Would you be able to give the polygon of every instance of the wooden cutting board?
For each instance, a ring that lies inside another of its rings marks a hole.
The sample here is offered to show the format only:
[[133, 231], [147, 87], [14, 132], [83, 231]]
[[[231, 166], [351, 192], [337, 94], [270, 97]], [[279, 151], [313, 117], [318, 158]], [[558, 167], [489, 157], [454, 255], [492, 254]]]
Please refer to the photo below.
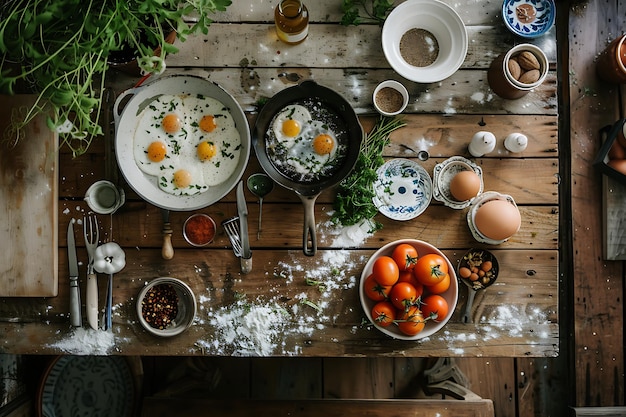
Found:
[[13, 110], [28, 107], [35, 101], [35, 95], [0, 96], [0, 187], [0, 241], [2, 245], [0, 252], [0, 297], [42, 297], [57, 296], [58, 289], [58, 136], [49, 130], [45, 122], [45, 117], [40, 115], [26, 127], [24, 136], [15, 147], [8, 146], [5, 137]]

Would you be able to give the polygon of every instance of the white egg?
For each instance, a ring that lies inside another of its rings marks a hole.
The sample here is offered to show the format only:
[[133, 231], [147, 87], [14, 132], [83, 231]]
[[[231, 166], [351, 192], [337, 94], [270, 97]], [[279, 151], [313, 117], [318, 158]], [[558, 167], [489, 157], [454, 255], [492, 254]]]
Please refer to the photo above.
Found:
[[287, 142], [285, 146], [290, 147], [292, 142], [301, 134], [306, 124], [310, 122], [311, 118], [311, 114], [307, 108], [301, 105], [293, 104], [285, 107], [275, 116], [272, 126], [273, 132], [278, 142], [282, 143]]
[[162, 95], [150, 103], [140, 114], [133, 145], [134, 158], [138, 167], [146, 174], [156, 177], [159, 188], [164, 191], [176, 195], [192, 195], [205, 192], [212, 186], [219, 185], [228, 179], [236, 170], [241, 155], [241, 138], [229, 109], [216, 99], [202, 96], [180, 95]]

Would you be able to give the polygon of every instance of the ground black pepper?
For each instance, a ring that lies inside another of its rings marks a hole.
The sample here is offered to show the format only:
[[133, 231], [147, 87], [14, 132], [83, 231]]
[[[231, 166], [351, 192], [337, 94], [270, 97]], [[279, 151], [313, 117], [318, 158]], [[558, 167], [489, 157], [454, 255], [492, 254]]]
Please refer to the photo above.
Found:
[[401, 38], [399, 47], [402, 58], [409, 64], [416, 67], [425, 67], [434, 63], [439, 54], [439, 47], [437, 39], [432, 33], [424, 29], [419, 29], [413, 28], [404, 33]]
[[402, 107], [404, 100], [402, 93], [395, 89], [390, 87], [382, 87], [377, 93], [375, 97], [375, 102], [379, 109], [385, 112], [390, 113], [394, 113], [400, 110]]

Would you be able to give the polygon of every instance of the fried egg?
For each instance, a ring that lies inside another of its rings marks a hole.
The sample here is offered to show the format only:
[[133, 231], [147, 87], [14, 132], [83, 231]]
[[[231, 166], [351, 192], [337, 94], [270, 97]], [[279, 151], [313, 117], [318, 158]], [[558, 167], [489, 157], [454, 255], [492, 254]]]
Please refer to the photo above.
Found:
[[287, 152], [288, 158], [288, 162], [297, 172], [302, 174], [317, 173], [321, 172], [328, 163], [334, 159], [337, 148], [337, 140], [333, 131], [329, 129], [325, 123], [315, 120], [310, 120], [304, 127], [300, 135], [294, 142]]
[[180, 95], [162, 95], [149, 103], [139, 116], [133, 140], [133, 150], [135, 162], [141, 171], [148, 175], [156, 177], [156, 182], [161, 190], [174, 195], [192, 195], [204, 192], [224, 182], [235, 172], [240, 158], [241, 148], [241, 138], [229, 109], [216, 99], [202, 96]]
[[274, 135], [278, 141], [282, 143], [287, 142], [285, 146], [289, 147], [293, 146], [293, 142], [302, 132], [310, 122], [312, 118], [311, 114], [307, 108], [301, 105], [293, 104], [285, 107], [275, 116], [272, 126]]

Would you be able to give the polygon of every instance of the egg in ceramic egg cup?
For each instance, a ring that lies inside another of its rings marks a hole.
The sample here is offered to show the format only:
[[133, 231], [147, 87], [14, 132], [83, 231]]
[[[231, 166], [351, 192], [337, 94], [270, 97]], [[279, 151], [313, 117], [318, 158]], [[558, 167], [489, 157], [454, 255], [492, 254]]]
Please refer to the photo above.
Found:
[[[492, 191], [488, 191], [483, 193], [474, 200], [470, 209], [467, 213], [467, 220], [469, 228], [474, 238], [479, 242], [494, 245], [502, 244], [519, 231], [521, 224], [521, 216], [518, 208], [512, 196]], [[497, 201], [498, 207], [485, 207], [485, 205]], [[482, 208], [488, 208], [488, 212], [483, 215], [477, 213]], [[478, 227], [482, 224], [483, 229], [488, 225], [491, 230], [485, 230], [481, 231]], [[510, 205], [511, 207], [501, 204], [500, 202]], [[499, 235], [496, 240], [495, 235]]]
[[[433, 198], [443, 203], [447, 206], [454, 209], [463, 209], [469, 206], [474, 200], [478, 196], [482, 193], [484, 188], [482, 168], [473, 162], [461, 156], [455, 156], [435, 165], [433, 171]], [[451, 185], [455, 177], [463, 171], [474, 172], [478, 178], [480, 184], [467, 185], [474, 190], [462, 190], [468, 192], [471, 197], [463, 200], [456, 199], [451, 190]]]

